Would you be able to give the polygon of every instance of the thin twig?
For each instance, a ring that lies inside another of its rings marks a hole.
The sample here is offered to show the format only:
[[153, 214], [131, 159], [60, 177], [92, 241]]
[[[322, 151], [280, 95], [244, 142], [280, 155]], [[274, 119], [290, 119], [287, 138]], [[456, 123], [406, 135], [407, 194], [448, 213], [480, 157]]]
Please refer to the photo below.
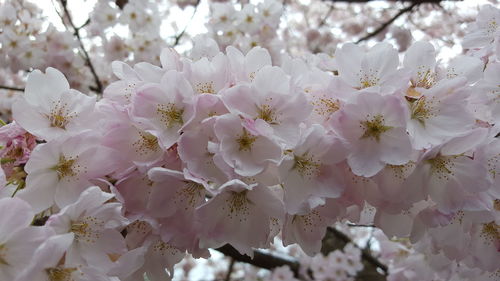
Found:
[[25, 89], [23, 88], [12, 87], [8, 86], [0, 85], [0, 89], [2, 89], [16, 91], [24, 92]]
[[323, 18], [320, 22], [318, 26], [318, 28], [324, 26], [326, 23], [326, 21], [333, 11], [334, 9], [334, 4], [330, 4], [329, 10], [327, 12]]
[[60, 13], [56, 5], [56, 4], [55, 0], [51, 0], [53, 6], [55, 11], [61, 20], [62, 23], [66, 29], [69, 29], [66, 24], [66, 21], [64, 20], [64, 16]]
[[81, 25], [81, 26], [76, 28], [76, 30], [80, 30], [89, 24], [90, 24], [90, 18], [88, 18], [85, 23]]
[[82, 53], [83, 51], [85, 62], [86, 60], [87, 65], [90, 69], [95, 81], [96, 85], [95, 89], [98, 93], [102, 94], [102, 88], [103, 88], [102, 84], [90, 59], [90, 57], [84, 46], [79, 33], [81, 27], [77, 28], [74, 24], [68, 9], [67, 6], [67, 0], [61, 0], [62, 6], [69, 23], [73, 29], [74, 30], [74, 34], [76, 37], [79, 43]]
[[234, 257], [233, 259], [232, 257], [228, 268], [227, 274], [224, 280], [225, 281], [230, 281], [230, 277], [232, 273], [234, 267], [235, 261]]
[[422, 3], [422, 1], [414, 1], [416, 2], [412, 2], [412, 4], [402, 9], [395, 15], [387, 21], [385, 22], [376, 29], [358, 40], [356, 43], [357, 44], [361, 42], [369, 39], [375, 36], [381, 32], [391, 24], [398, 18], [402, 15], [408, 12], [409, 12], [415, 7]]
[[197, 0], [196, 4], [194, 6], [194, 10], [192, 15], [190, 19], [182, 31], [176, 37], [175, 35], [175, 40], [173, 45], [171, 46], [173, 47], [177, 46], [179, 43], [181, 38], [182, 38], [190, 24], [195, 15], [197, 11], [198, 6], [200, 2], [200, 0]]

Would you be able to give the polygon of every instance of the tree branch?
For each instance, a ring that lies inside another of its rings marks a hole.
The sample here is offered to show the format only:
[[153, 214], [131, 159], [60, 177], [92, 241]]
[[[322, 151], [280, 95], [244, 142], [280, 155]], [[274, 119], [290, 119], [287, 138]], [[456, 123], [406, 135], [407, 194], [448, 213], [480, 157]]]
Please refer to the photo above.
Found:
[[[258, 267], [270, 270], [284, 265], [289, 266], [296, 278], [300, 278], [300, 263], [294, 259], [285, 258], [258, 250], [254, 250], [254, 257], [252, 260], [249, 256], [240, 254], [235, 248], [228, 244], [216, 249], [214, 249], [220, 252], [236, 261], [244, 262]], [[360, 249], [362, 254], [362, 258], [364, 265], [364, 269], [360, 272], [356, 278], [356, 280], [384, 281], [388, 272], [387, 266], [381, 262], [375, 257], [371, 255], [369, 251], [365, 249]], [[343, 249], [346, 244], [353, 242], [347, 235], [332, 227], [329, 227], [322, 242], [322, 246], [321, 253], [326, 256], [331, 252], [338, 249]], [[382, 274], [379, 270], [383, 272]]]
[[415, 7], [419, 5], [425, 1], [413, 1], [412, 4], [402, 9], [395, 15], [387, 21], [385, 22], [376, 29], [358, 40], [356, 43], [357, 44], [361, 42], [369, 39], [375, 36], [381, 32], [391, 24], [398, 18], [402, 15], [408, 12], [409, 12]]
[[[360, 249], [362, 254], [362, 259], [364, 262], [364, 266], [363, 270], [359, 273], [356, 280], [362, 280], [379, 281], [386, 280], [386, 276], [388, 272], [387, 266], [381, 262], [375, 257], [370, 254], [370, 252], [364, 249]], [[322, 242], [322, 247], [321, 252], [325, 255], [337, 249], [343, 249], [347, 243], [352, 243], [356, 246], [353, 242], [347, 235], [340, 231], [332, 227], [329, 227], [325, 236]], [[378, 271], [378, 269], [382, 270], [383, 274]]]
[[235, 259], [233, 258], [231, 258], [227, 273], [226, 277], [225, 277], [224, 281], [230, 281], [230, 278], [234, 267]]
[[2, 89], [16, 91], [24, 92], [25, 89], [23, 88], [12, 87], [8, 86], [0, 85], [0, 89]]
[[88, 18], [85, 23], [81, 25], [81, 26], [76, 28], [77, 31], [78, 29], [78, 31], [83, 28], [89, 24], [90, 24], [90, 18]]
[[235, 248], [228, 244], [227, 244], [219, 248], [215, 249], [220, 252], [227, 256], [232, 258], [236, 261], [243, 262], [262, 268], [270, 270], [280, 266], [287, 265], [291, 269], [295, 276], [295, 277], [299, 277], [299, 273], [300, 263], [294, 260], [281, 257], [258, 250], [254, 250], [254, 257], [253, 259], [246, 255], [240, 254]]
[[328, 11], [327, 12], [320, 22], [318, 26], [318, 28], [324, 26], [329, 16], [330, 16], [334, 9], [334, 5], [332, 4], [331, 4]]
[[128, 0], [116, 0], [115, 3], [120, 9], [124, 9], [123, 8], [128, 2]]
[[67, 18], [69, 23], [73, 29], [74, 30], [74, 34], [76, 37], [78, 41], [88, 67], [89, 67], [92, 74], [94, 78], [96, 85], [95, 89], [98, 93], [102, 94], [103, 87], [102, 84], [90, 59], [90, 57], [84, 46], [79, 33], [80, 29], [87, 24], [88, 20], [85, 24], [78, 28], [74, 25], [72, 18], [69, 11], [67, 7], [67, 0], [61, 0], [61, 3], [65, 14]]
[[176, 36], [175, 37], [175, 41], [172, 47], [176, 46], [179, 44], [180, 40], [183, 36], [185, 33], [185, 32], [189, 26], [197, 11], [198, 6], [200, 2], [200, 0], [197, 0], [196, 4], [194, 6], [194, 10], [192, 15], [190, 19], [184, 28], [181, 33], [180, 33]]

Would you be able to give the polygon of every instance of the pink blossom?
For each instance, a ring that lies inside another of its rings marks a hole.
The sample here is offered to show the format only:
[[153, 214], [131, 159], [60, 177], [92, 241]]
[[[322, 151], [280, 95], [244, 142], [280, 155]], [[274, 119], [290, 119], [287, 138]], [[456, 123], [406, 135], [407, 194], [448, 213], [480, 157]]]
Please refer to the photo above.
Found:
[[24, 96], [13, 105], [13, 117], [25, 130], [42, 139], [51, 140], [65, 135], [74, 134], [91, 128], [89, 121], [91, 119], [95, 103], [95, 98], [89, 97], [75, 90], [70, 89], [67, 81], [63, 74], [54, 68], [47, 68], [45, 75], [39, 70], [33, 71], [29, 76]]
[[47, 227], [38, 227], [30, 226], [34, 213], [31, 207], [23, 200], [16, 198], [0, 198], [0, 224], [2, 227], [0, 231], [0, 278], [3, 280], [10, 280], [14, 279], [25, 269], [27, 260], [30, 260], [37, 247], [46, 239], [53, 235], [54, 231]]
[[237, 174], [244, 176], [253, 176], [263, 171], [269, 163], [279, 163], [282, 155], [282, 150], [280, 146], [263, 124], [264, 120], [258, 120], [254, 122], [249, 120], [241, 120], [237, 115], [227, 114], [222, 116], [218, 117], [214, 127], [215, 133], [220, 142], [219, 150], [218, 152], [227, 165], [231, 166]]
[[353, 172], [358, 175], [367, 176], [372, 176], [379, 172], [386, 164], [401, 165], [407, 163], [410, 159], [412, 151], [410, 140], [406, 132], [405, 115], [405, 109], [401, 101], [398, 97], [390, 95], [382, 96], [378, 94], [369, 92], [361, 92], [351, 102], [344, 105], [332, 123], [342, 138], [345, 139], [349, 153], [347, 157], [347, 161]]
[[267, 187], [256, 184], [247, 184], [239, 180], [232, 180], [219, 187], [219, 193], [203, 205], [198, 208], [196, 212], [198, 220], [202, 223], [200, 245], [207, 247], [218, 247], [228, 242], [241, 253], [253, 257], [253, 252], [252, 248], [261, 248], [267, 246], [269, 239], [271, 219], [281, 219], [283, 216], [283, 207], [280, 201]]

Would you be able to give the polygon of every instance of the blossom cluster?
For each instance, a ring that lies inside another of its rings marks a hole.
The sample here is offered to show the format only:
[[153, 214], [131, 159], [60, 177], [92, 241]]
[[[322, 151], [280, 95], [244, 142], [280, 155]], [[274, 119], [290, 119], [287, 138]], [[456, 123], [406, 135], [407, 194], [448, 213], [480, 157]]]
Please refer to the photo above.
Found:
[[[500, 117], [499, 77], [500, 9], [486, 5], [480, 12], [474, 28], [464, 39], [468, 53], [452, 59], [448, 65], [439, 64], [433, 45], [422, 40], [411, 45], [400, 62], [398, 51], [390, 44], [380, 43], [368, 49], [348, 42], [336, 51], [333, 60], [318, 56], [307, 60], [283, 55], [277, 65], [266, 48], [254, 47], [245, 53], [230, 45], [221, 53], [216, 40], [198, 37], [188, 59], [168, 47], [159, 54], [160, 66], [141, 61], [132, 66], [118, 60], [110, 64], [118, 80], [109, 84], [100, 99], [73, 89], [64, 74], [53, 67], [30, 72], [23, 95], [12, 105], [13, 122], [0, 129], [2, 168], [0, 200], [0, 280], [140, 280], [145, 276], [152, 281], [172, 278], [173, 266], [189, 254], [197, 258], [210, 256], [208, 249], [229, 244], [241, 253], [252, 257], [254, 248], [269, 248], [279, 235], [284, 245], [298, 244], [305, 253], [312, 256], [319, 253], [326, 228], [339, 221], [376, 225], [389, 237], [403, 238], [413, 245], [416, 257], [436, 259], [435, 270], [452, 272], [457, 268], [470, 270], [469, 279], [479, 275], [493, 278], [500, 266], [500, 142], [498, 138]], [[343, 250], [353, 263], [342, 266], [340, 251], [316, 258], [309, 266], [318, 280], [329, 279], [332, 273], [349, 281], [361, 268], [358, 249], [350, 247]], [[391, 280], [420, 280], [408, 273], [413, 265], [428, 264], [405, 261], [392, 267]], [[274, 25], [278, 18], [274, 5], [257, 7], [268, 12]], [[242, 19], [256, 15], [255, 6], [244, 6]], [[324, 267], [330, 260], [337, 260], [337, 267]], [[334, 68], [334, 72], [324, 70], [325, 63]], [[275, 276], [288, 276], [285, 269]], [[137, 10], [122, 11], [130, 16]]]
[[243, 4], [239, 10], [234, 4], [229, 1], [220, 3], [216, 2], [211, 4], [210, 11], [210, 19], [207, 24], [211, 37], [216, 40], [219, 46], [223, 49], [230, 45], [234, 46], [246, 53], [252, 48], [256, 46], [260, 46], [277, 53], [284, 48], [284, 43], [278, 39], [277, 34], [283, 10], [283, 6], [280, 1], [270, 0], [266, 0], [256, 5], [249, 3]]

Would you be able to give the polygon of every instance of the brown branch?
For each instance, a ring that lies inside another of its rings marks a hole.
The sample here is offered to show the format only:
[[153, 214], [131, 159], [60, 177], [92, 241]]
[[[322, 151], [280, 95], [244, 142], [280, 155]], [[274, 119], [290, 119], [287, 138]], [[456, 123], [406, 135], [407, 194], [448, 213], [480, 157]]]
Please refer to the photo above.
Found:
[[67, 7], [67, 0], [61, 0], [61, 3], [65, 14], [67, 18], [69, 23], [73, 29], [74, 30], [74, 34], [76, 37], [79, 43], [81, 50], [83, 53], [85, 61], [91, 72], [94, 78], [96, 85], [95, 89], [98, 93], [102, 94], [103, 87], [102, 84], [90, 59], [90, 57], [84, 46], [79, 32], [81, 28], [87, 24], [87, 23], [78, 28], [74, 25], [72, 18], [69, 11]]
[[330, 16], [334, 9], [334, 5], [332, 3], [329, 7], [329, 9], [323, 18], [320, 22], [318, 26], [318, 28], [323, 26], [325, 25], [328, 18]]
[[228, 244], [216, 249], [214, 249], [220, 252], [227, 256], [232, 257], [236, 261], [243, 262], [262, 268], [270, 270], [274, 269], [274, 268], [286, 265], [291, 269], [295, 276], [295, 277], [299, 277], [299, 273], [300, 263], [294, 260], [278, 256], [258, 250], [254, 250], [254, 257], [253, 259], [246, 255], [240, 254], [235, 248]]
[[[235, 248], [228, 244], [224, 246], [216, 249], [214, 249], [220, 252], [236, 261], [244, 262], [258, 267], [270, 270], [285, 265], [290, 268], [296, 278], [300, 278], [300, 263], [296, 260], [278, 256], [258, 250], [254, 250], [254, 258], [252, 259], [248, 256], [240, 254]], [[388, 270], [387, 266], [381, 262], [366, 249], [360, 249], [364, 266], [363, 270], [357, 275], [356, 280], [385, 281]], [[326, 256], [331, 252], [338, 249], [343, 249], [347, 243], [352, 243], [357, 247], [347, 235], [332, 227], [329, 227], [322, 243], [321, 253]]]
[[381, 32], [394, 22], [394, 21], [402, 15], [408, 12], [409, 12], [415, 7], [423, 3], [425, 1], [413, 1], [412, 4], [402, 9], [395, 15], [387, 21], [385, 22], [376, 29], [358, 40], [356, 43], [357, 44], [361, 42], [369, 39], [375, 36]]
[[[388, 267], [377, 259], [377, 258], [370, 254], [370, 252], [364, 249], [360, 249], [362, 254], [362, 259], [364, 264], [364, 268], [358, 275], [356, 280], [362, 280], [379, 281], [386, 280], [386, 276], [388, 272]], [[343, 249], [347, 243], [352, 243], [357, 247], [353, 242], [347, 235], [340, 231], [332, 227], [329, 227], [325, 236], [322, 242], [322, 247], [321, 252], [325, 255], [337, 249]], [[379, 269], [384, 273], [380, 273], [378, 269]]]
[[8, 86], [0, 85], [0, 89], [2, 89], [16, 91], [24, 92], [25, 89], [23, 88], [12, 87]]
[[120, 9], [123, 9], [126, 4], [128, 3], [128, 0], [116, 0], [115, 3]]
[[231, 258], [227, 273], [226, 277], [225, 277], [224, 281], [230, 281], [230, 278], [234, 267], [235, 261], [235, 259], [233, 258]]

